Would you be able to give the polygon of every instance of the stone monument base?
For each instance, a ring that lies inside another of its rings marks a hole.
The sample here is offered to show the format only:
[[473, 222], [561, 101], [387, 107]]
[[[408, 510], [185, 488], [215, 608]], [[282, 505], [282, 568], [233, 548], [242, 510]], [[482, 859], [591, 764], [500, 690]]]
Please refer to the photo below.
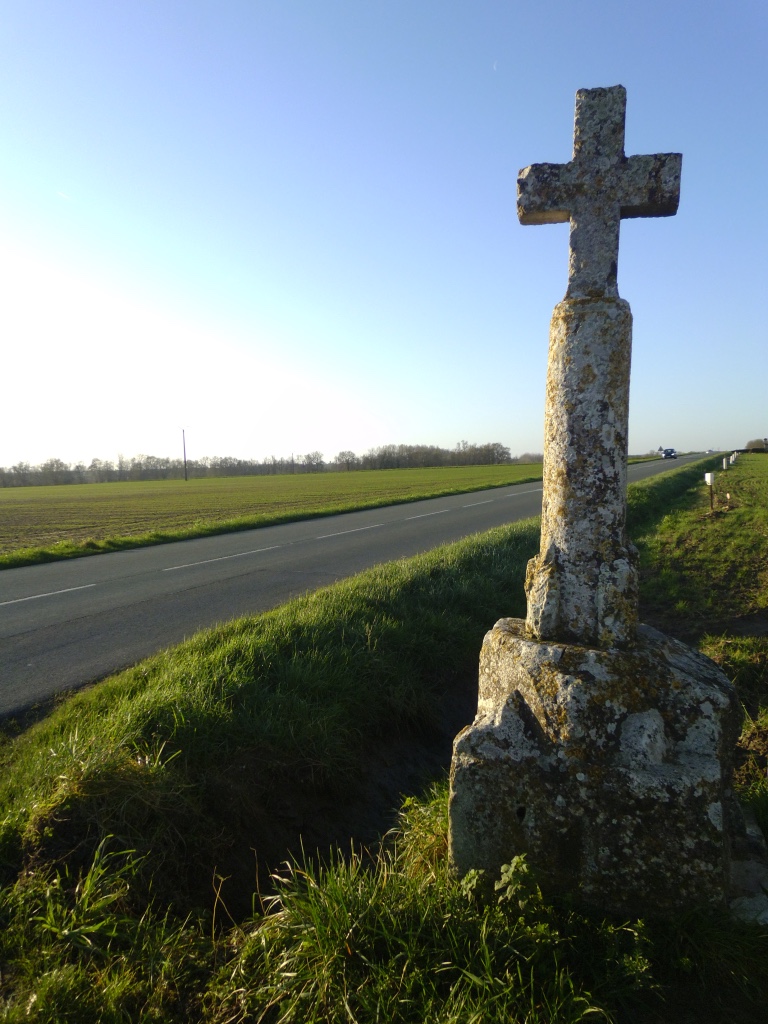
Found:
[[455, 739], [451, 778], [449, 860], [458, 874], [481, 868], [494, 880], [514, 855], [524, 853], [545, 894], [572, 893], [586, 904], [621, 913], [666, 915], [684, 907], [726, 907], [732, 846], [744, 835], [744, 820], [731, 788], [732, 760], [741, 718], [735, 691], [726, 676], [706, 657], [646, 626], [639, 626], [636, 644], [626, 650], [603, 650], [529, 639], [522, 619], [501, 619], [486, 636], [481, 655], [477, 718]]

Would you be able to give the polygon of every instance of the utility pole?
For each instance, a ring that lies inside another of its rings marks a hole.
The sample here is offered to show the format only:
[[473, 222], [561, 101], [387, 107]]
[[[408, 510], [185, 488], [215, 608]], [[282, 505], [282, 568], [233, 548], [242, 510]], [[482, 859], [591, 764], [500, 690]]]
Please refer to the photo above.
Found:
[[184, 478], [186, 482], [188, 480], [187, 467], [186, 449], [185, 440], [185, 431], [182, 427], [183, 451], [184, 473]]

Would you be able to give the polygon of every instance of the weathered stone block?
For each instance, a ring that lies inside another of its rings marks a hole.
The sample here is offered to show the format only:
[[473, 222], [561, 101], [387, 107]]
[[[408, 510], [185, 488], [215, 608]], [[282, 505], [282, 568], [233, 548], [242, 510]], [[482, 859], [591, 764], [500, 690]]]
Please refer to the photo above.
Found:
[[460, 876], [475, 867], [497, 878], [502, 864], [525, 852], [545, 893], [573, 892], [587, 903], [622, 912], [665, 913], [688, 906], [725, 906], [729, 875], [731, 838], [743, 825], [731, 788], [732, 758], [741, 716], [732, 684], [711, 660], [646, 626], [639, 627], [636, 646], [630, 650], [605, 650], [529, 639], [523, 620], [501, 619], [486, 636], [481, 655], [478, 711], [474, 722], [456, 737], [452, 764], [450, 810], [450, 861]]

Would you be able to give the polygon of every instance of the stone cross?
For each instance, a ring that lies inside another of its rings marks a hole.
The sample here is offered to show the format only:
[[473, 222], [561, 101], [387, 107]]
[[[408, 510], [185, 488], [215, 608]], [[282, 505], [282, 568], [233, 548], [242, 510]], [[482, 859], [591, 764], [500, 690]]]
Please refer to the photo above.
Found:
[[637, 585], [633, 551], [626, 538], [626, 472], [632, 320], [629, 305], [618, 297], [616, 284], [620, 219], [628, 217], [670, 216], [678, 209], [682, 155], [624, 156], [625, 88], [617, 86], [577, 91], [573, 158], [568, 164], [536, 164], [521, 170], [518, 180], [518, 216], [524, 225], [571, 220], [569, 282], [565, 299], [555, 309], [551, 322], [545, 421], [544, 482], [540, 555], [529, 563], [526, 585], [528, 600], [527, 628], [531, 636], [606, 648], [632, 644], [637, 620]]
[[534, 164], [521, 171], [518, 180], [518, 216], [522, 224], [540, 224], [570, 221], [570, 250], [567, 298], [617, 297], [617, 270], [620, 220], [628, 218], [672, 216], [678, 211], [682, 155], [674, 153], [626, 157], [624, 153], [626, 90], [621, 85], [609, 88], [581, 89], [576, 94], [573, 160], [565, 164]]
[[631, 321], [629, 306], [615, 290], [620, 218], [674, 214], [678, 204], [681, 157], [676, 154], [625, 158], [623, 151], [625, 90], [619, 86], [577, 92], [574, 159], [566, 165], [535, 165], [520, 172], [518, 209], [523, 223], [572, 221], [568, 296], [555, 307], [551, 323], [546, 399], [541, 551], [527, 566], [528, 618], [503, 618], [486, 634], [480, 656], [477, 717], [455, 738], [451, 772], [449, 862], [460, 877], [475, 869], [488, 892], [515, 855], [525, 854], [544, 895], [563, 892], [612, 913], [675, 913], [696, 906], [724, 909], [727, 900], [757, 921], [768, 915], [768, 897], [753, 897], [761, 884], [768, 892], [768, 862], [749, 837], [732, 786], [733, 757], [741, 719], [735, 691], [721, 670], [703, 655], [639, 623], [634, 552], [626, 537], [626, 470]]

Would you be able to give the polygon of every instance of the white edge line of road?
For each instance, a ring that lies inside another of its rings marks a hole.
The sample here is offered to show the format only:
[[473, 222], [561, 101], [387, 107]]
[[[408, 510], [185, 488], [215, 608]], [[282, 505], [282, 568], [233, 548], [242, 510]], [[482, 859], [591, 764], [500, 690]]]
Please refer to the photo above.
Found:
[[276, 549], [283, 545], [274, 545], [268, 547], [241, 552], [230, 555], [213, 558], [164, 568], [162, 571], [170, 571], [226, 560]]
[[412, 520], [416, 519], [430, 516], [444, 513], [452, 511], [452, 509], [442, 509], [434, 512], [426, 513], [413, 516], [409, 517], [406, 517], [406, 521]]
[[3, 606], [46, 597], [90, 588], [95, 586], [98, 584], [92, 583], [75, 587], [67, 588], [53, 592], [49, 592], [12, 600], [0, 602], [0, 606]]
[[385, 524], [379, 523], [377, 524], [372, 524], [368, 526], [341, 531], [326, 535], [319, 535], [314, 539], [325, 539], [362, 531], [383, 526]]

